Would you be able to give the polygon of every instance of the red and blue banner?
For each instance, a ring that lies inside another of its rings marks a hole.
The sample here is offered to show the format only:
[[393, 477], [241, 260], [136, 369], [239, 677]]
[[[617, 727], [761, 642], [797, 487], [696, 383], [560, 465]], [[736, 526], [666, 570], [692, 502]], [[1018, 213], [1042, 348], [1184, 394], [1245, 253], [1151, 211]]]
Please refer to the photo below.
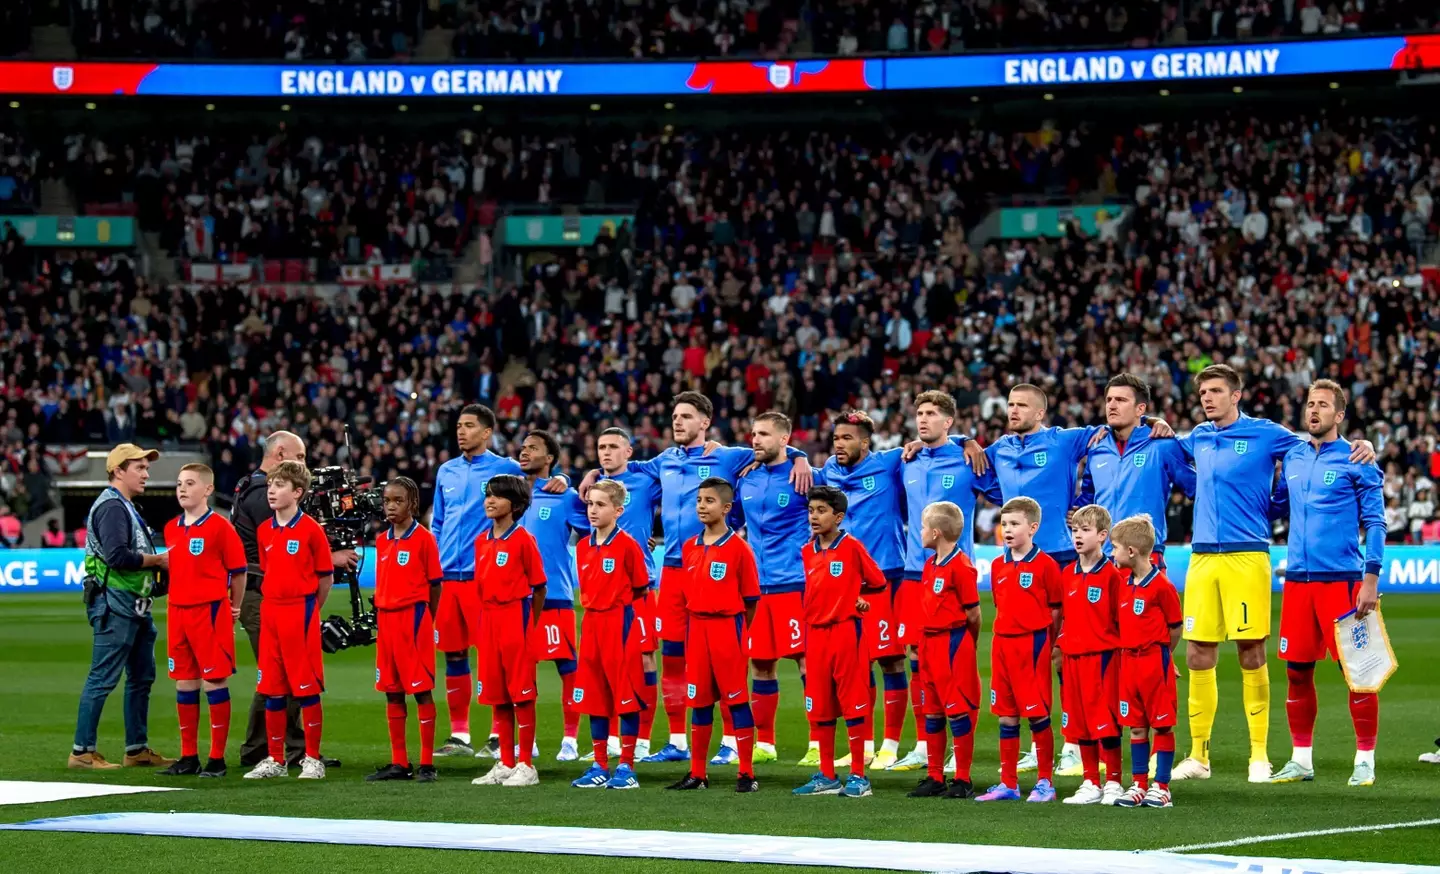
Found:
[[899, 57], [878, 59], [522, 64], [376, 65], [0, 62], [0, 95], [30, 95], [296, 98], [452, 98], [572, 96], [576, 97], [723, 94], [737, 95], [1043, 87], [1311, 76], [1367, 72], [1440, 69], [1440, 35], [1424, 35], [1170, 48]]

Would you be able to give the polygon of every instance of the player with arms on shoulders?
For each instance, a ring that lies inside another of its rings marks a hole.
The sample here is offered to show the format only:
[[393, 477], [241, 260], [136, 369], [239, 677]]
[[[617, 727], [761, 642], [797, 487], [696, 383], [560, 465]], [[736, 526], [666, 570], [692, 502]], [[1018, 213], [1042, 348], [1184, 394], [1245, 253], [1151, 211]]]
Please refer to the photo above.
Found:
[[[1078, 790], [1063, 803], [1113, 805], [1125, 791], [1119, 781], [1121, 751], [1120, 722], [1116, 715], [1119, 683], [1119, 631], [1117, 615], [1123, 577], [1105, 553], [1111, 522], [1110, 514], [1099, 504], [1089, 504], [1075, 511], [1069, 522], [1078, 557], [1061, 570], [1061, 584], [1064, 594], [1059, 642], [1062, 658], [1062, 732], [1067, 742], [1078, 745], [1083, 780]], [[1101, 785], [1100, 768], [1102, 758], [1109, 779]]]
[[494, 708], [494, 722], [498, 731], [500, 761], [486, 774], [471, 781], [476, 785], [500, 785], [518, 787], [539, 785], [532, 758], [535, 739], [536, 661], [530, 641], [539, 623], [539, 606], [545, 602], [546, 582], [544, 566], [533, 536], [519, 524], [531, 500], [532, 489], [522, 476], [502, 475], [491, 478], [486, 486], [485, 512], [491, 521], [490, 529], [476, 539], [474, 565], [481, 609], [479, 628], [480, 656], [477, 702]]
[[713, 728], [713, 708], [717, 702], [730, 710], [739, 753], [738, 794], [758, 791], [759, 785], [753, 774], [754, 722], [747, 696], [746, 625], [753, 621], [760, 593], [754, 556], [748, 545], [727, 524], [734, 497], [733, 488], [724, 480], [714, 476], [702, 482], [697, 491], [696, 512], [705, 529], [685, 545], [683, 555], [687, 575], [682, 586], [683, 602], [688, 615], [686, 643], [687, 661], [687, 698], [692, 711], [692, 755], [689, 775], [666, 788], [683, 791], [708, 789], [707, 756]]
[[[169, 608], [167, 612], [167, 645], [170, 675], [175, 680], [182, 757], [160, 773], [169, 776], [197, 775], [210, 778], [226, 776], [225, 750], [231, 718], [229, 677], [236, 672], [234, 633], [246, 587], [246, 559], [242, 542], [230, 522], [212, 512], [207, 501], [214, 490], [214, 473], [207, 465], [190, 463], [180, 469], [175, 493], [183, 513], [167, 525], [163, 536], [169, 553]], [[210, 716], [210, 743], [208, 759], [202, 769], [198, 757], [199, 692], [204, 685]]]
[[[1115, 564], [1130, 575], [1121, 589], [1118, 621], [1120, 642], [1119, 715], [1121, 723], [1130, 728], [1132, 785], [1114, 804], [1121, 807], [1172, 807], [1170, 784], [1175, 747], [1174, 728], [1178, 703], [1177, 672], [1172, 655], [1179, 642], [1182, 615], [1178, 593], [1160, 568], [1153, 566], [1150, 559], [1155, 543], [1155, 529], [1147, 516], [1137, 516], [1116, 523], [1112, 531]], [[1156, 762], [1154, 784], [1149, 786], [1150, 730], [1154, 729]]]
[[[962, 508], [948, 501], [930, 504], [923, 512], [922, 546], [933, 553], [925, 562], [920, 586], [923, 639], [918, 648], [928, 763], [927, 775], [908, 797], [974, 798], [971, 770], [974, 750], [974, 731], [980, 704], [980, 683], [976, 650], [981, 618], [977, 571], [959, 542], [966, 529]], [[947, 786], [943, 766], [945, 757], [943, 738], [947, 719], [950, 726], [954, 764], [953, 778]]]
[[1040, 505], [1035, 500], [1021, 497], [1006, 502], [1001, 509], [1000, 523], [1005, 547], [1003, 556], [992, 564], [992, 597], [996, 608], [991, 655], [991, 712], [1000, 719], [1001, 782], [975, 799], [980, 802], [1019, 800], [1017, 769], [1019, 757], [1020, 717], [1027, 718], [1037, 749], [1038, 780], [1027, 802], [1050, 802], [1057, 797], [1052, 782], [1054, 759], [1054, 737], [1051, 725], [1052, 688], [1051, 669], [1052, 646], [1060, 623], [1062, 598], [1059, 567], [1033, 540], [1042, 520]]
[[257, 693], [266, 696], [265, 718], [269, 755], [244, 776], [248, 779], [269, 779], [289, 776], [284, 755], [287, 695], [295, 697], [300, 707], [305, 739], [305, 755], [301, 763], [301, 779], [324, 779], [327, 771], [319, 753], [323, 722], [320, 694], [325, 690], [319, 613], [333, 584], [333, 562], [325, 532], [318, 523], [299, 509], [299, 501], [311, 485], [311, 474], [299, 461], [284, 461], [268, 474], [267, 498], [274, 515], [257, 530], [265, 596], [261, 606], [261, 629], [257, 676]]
[[[640, 787], [633, 770], [645, 681], [641, 655], [647, 630], [638, 620], [634, 605], [643, 601], [651, 581], [641, 546], [617, 524], [625, 510], [628, 496], [624, 485], [616, 480], [603, 480], [588, 490], [587, 512], [592, 531], [576, 545], [583, 613], [578, 675], [572, 698], [577, 711], [589, 715], [594, 761], [589, 769], [571, 785], [578, 788], [634, 789]], [[619, 714], [621, 742], [620, 762], [613, 776], [609, 771], [608, 746], [611, 714]]]
[[[868, 654], [865, 650], [860, 616], [870, 608], [862, 593], [887, 593], [889, 584], [859, 541], [840, 529], [848, 506], [844, 493], [835, 487], [813, 487], [808, 496], [808, 523], [815, 537], [800, 550], [806, 578], [804, 601], [810, 658], [805, 680], [806, 711], [818, 749], [819, 771], [805, 784], [792, 791], [797, 796], [842, 795], [861, 798], [873, 793], [865, 772], [866, 715], [872, 706]], [[842, 785], [836, 770], [836, 724], [841, 718], [846, 722], [851, 774]]]
[[[1378, 608], [1378, 576], [1383, 564], [1386, 526], [1381, 472], [1375, 464], [1351, 462], [1351, 446], [1338, 432], [1347, 407], [1347, 394], [1339, 384], [1323, 378], [1309, 388], [1305, 417], [1310, 440], [1295, 446], [1284, 456], [1280, 481], [1281, 507], [1288, 503], [1290, 524], [1285, 585], [1282, 596], [1279, 653], [1287, 665], [1287, 714], [1293, 746], [1292, 758], [1271, 780], [1274, 784], [1313, 780], [1313, 735], [1318, 706], [1313, 669], [1327, 654], [1339, 661], [1333, 623], [1352, 610], [1361, 618]], [[1371, 786], [1375, 779], [1374, 753], [1378, 728], [1378, 694], [1348, 692], [1357, 750], [1348, 786]], [[1365, 550], [1361, 555], [1360, 534], [1363, 526]]]
[[[434, 617], [442, 591], [442, 575], [437, 544], [429, 530], [418, 523], [420, 488], [411, 478], [400, 476], [386, 484], [382, 493], [382, 506], [389, 527], [376, 538], [377, 565], [374, 604], [377, 613], [376, 690], [384, 693], [392, 761], [364, 779], [368, 782], [415, 779], [421, 782], [433, 782], [438, 778], [433, 762], [437, 717], [433, 694], [435, 682], [435, 649]], [[407, 694], [415, 697], [420, 737], [419, 768], [412, 767], [407, 748]]]

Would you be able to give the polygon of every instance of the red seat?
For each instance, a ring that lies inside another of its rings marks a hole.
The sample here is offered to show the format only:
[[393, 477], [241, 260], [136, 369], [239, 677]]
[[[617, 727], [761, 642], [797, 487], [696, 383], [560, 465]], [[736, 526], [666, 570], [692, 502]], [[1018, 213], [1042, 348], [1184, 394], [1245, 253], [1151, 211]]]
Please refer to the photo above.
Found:
[[284, 261], [269, 259], [264, 262], [263, 273], [263, 278], [266, 283], [279, 283], [284, 281]]
[[287, 259], [284, 263], [284, 281], [287, 283], [297, 283], [305, 281], [305, 269], [303, 261], [296, 259]]

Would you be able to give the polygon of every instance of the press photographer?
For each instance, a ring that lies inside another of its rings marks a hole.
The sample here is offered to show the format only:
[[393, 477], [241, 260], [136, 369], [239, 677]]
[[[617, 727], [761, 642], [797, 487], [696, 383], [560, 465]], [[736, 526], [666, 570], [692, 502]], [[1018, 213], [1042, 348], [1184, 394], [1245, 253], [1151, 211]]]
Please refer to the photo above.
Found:
[[[265, 453], [259, 469], [238, 483], [230, 520], [244, 544], [247, 560], [247, 585], [240, 621], [249, 639], [252, 651], [258, 659], [260, 632], [260, 607], [263, 596], [259, 562], [258, 527], [272, 516], [267, 497], [268, 473], [283, 461], [306, 462], [306, 445], [300, 437], [288, 431], [276, 431], [264, 441]], [[245, 739], [241, 749], [241, 764], [247, 767], [257, 764], [267, 756], [264, 717], [265, 698], [257, 693], [252, 701]], [[304, 737], [296, 701], [287, 701], [285, 746], [287, 762], [297, 765], [304, 755]], [[358, 566], [358, 553], [353, 549], [332, 549], [332, 560], [336, 571], [354, 571]], [[333, 759], [324, 759], [326, 767], [338, 767], [340, 763]]]

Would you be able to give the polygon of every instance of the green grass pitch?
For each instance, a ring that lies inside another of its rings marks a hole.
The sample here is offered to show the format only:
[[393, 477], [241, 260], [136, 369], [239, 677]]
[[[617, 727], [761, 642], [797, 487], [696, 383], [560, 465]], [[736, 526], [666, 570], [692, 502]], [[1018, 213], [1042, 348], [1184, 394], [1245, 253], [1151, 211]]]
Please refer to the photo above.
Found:
[[[230, 743], [231, 777], [222, 781], [181, 781], [194, 792], [100, 798], [0, 808], [3, 821], [111, 811], [164, 810], [326, 817], [639, 828], [1127, 850], [1156, 848], [1253, 836], [1427, 819], [1440, 813], [1440, 769], [1415, 761], [1440, 730], [1432, 650], [1440, 624], [1440, 597], [1387, 596], [1384, 614], [1401, 667], [1383, 693], [1376, 787], [1347, 788], [1354, 747], [1343, 684], [1333, 666], [1317, 671], [1321, 705], [1316, 744], [1316, 782], [1283, 786], [1249, 786], [1245, 781], [1247, 743], [1234, 650], [1222, 651], [1220, 713], [1213, 742], [1214, 777], [1207, 782], [1175, 784], [1176, 808], [1166, 811], [962, 803], [904, 798], [918, 774], [874, 773], [875, 796], [858, 802], [836, 798], [796, 799], [789, 792], [809, 775], [792, 764], [804, 751], [806, 730], [797, 675], [789, 662], [783, 667], [779, 738], [781, 763], [759, 766], [760, 794], [740, 797], [729, 791], [733, 769], [712, 769], [712, 791], [678, 796], [660, 789], [681, 775], [681, 766], [640, 766], [641, 791], [623, 793], [580, 792], [567, 784], [584, 766], [553, 762], [560, 737], [559, 683], [549, 665], [541, 665], [541, 787], [528, 791], [474, 788], [469, 782], [488, 762], [441, 758], [439, 784], [363, 784], [361, 777], [389, 757], [382, 696], [373, 691], [373, 648], [354, 649], [328, 658], [325, 751], [345, 762], [322, 783], [242, 781], [235, 751], [254, 674], [248, 646], [238, 641], [242, 666], [234, 681], [237, 724]], [[137, 769], [92, 775], [65, 770], [79, 692], [89, 662], [89, 635], [78, 596], [25, 595], [0, 600], [0, 779], [153, 784], [165, 779]], [[488, 862], [427, 850], [6, 832], [0, 839], [0, 865], [7, 871], [71, 871], [85, 859], [103, 859], [119, 870], [173, 870], [189, 863], [213, 871], [261, 870], [352, 871], [380, 864], [393, 871], [431, 871], [448, 864], [485, 866]], [[1440, 862], [1440, 827], [1292, 839], [1243, 847], [1234, 853], [1433, 864]], [[159, 679], [150, 708], [152, 743], [167, 755], [179, 754], [171, 684], [164, 676], [162, 611]], [[1290, 751], [1284, 711], [1284, 670], [1272, 647], [1271, 758], [1279, 767]], [[980, 723], [975, 769], [977, 786], [993, 783], [997, 764], [996, 722], [987, 716]], [[122, 752], [120, 689], [108, 703], [101, 729], [101, 750], [117, 760]], [[574, 859], [596, 872], [674, 870], [673, 860]], [[567, 860], [512, 853], [503, 863], [519, 870], [552, 870]], [[734, 869], [733, 865], [685, 863], [686, 868]], [[1078, 779], [1059, 779], [1061, 795], [1071, 792]], [[666, 719], [659, 715], [655, 736], [663, 743]], [[481, 710], [471, 718], [482, 727], [489, 717]], [[1189, 748], [1182, 725], [1179, 756]], [[345, 609], [340, 596], [329, 607]]]

